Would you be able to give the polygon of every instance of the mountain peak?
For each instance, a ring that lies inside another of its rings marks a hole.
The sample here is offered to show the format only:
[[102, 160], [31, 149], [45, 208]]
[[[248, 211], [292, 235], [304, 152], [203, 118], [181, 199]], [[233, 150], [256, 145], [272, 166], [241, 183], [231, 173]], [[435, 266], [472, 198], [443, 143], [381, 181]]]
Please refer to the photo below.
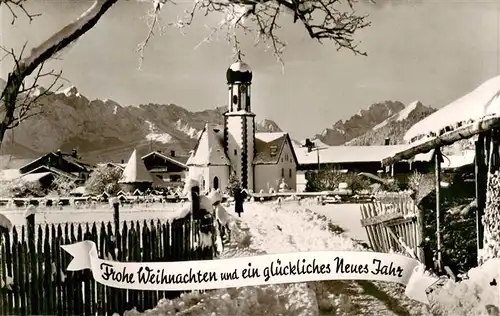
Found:
[[404, 104], [398, 101], [392, 101], [388, 100], [371, 104], [367, 109], [363, 109], [345, 121], [339, 120], [333, 124], [331, 128], [324, 129], [321, 134], [316, 135], [313, 139], [318, 139], [325, 144], [333, 146], [337, 145], [341, 145], [353, 139], [362, 135], [398, 112], [405, 108]]
[[267, 119], [263, 119], [257, 122], [256, 123], [256, 131], [259, 132], [282, 132], [282, 131], [279, 127], [274, 121]]
[[63, 94], [68, 97], [80, 96], [80, 94], [77, 88], [73, 85], [58, 91], [57, 90], [56, 94]]
[[416, 100], [408, 104], [401, 110], [397, 112], [375, 126], [370, 130], [359, 136], [347, 142], [346, 145], [380, 145], [384, 144], [385, 139], [389, 139], [392, 144], [399, 144], [403, 143], [404, 135], [409, 128], [422, 119], [436, 111], [434, 108], [423, 105], [421, 101]]

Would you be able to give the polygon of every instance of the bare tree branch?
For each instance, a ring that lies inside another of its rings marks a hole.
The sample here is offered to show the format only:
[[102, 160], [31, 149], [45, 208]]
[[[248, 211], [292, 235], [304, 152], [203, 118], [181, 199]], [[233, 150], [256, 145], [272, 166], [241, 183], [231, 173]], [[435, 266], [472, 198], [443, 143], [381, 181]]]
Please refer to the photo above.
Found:
[[31, 13], [26, 9], [25, 4], [28, 0], [0, 0], [0, 8], [3, 4], [10, 11], [12, 19], [10, 24], [14, 24], [18, 17], [18, 16], [15, 12], [16, 8], [17, 9], [21, 10], [24, 15], [28, 18], [30, 23], [32, 22], [34, 18], [41, 15], [40, 13], [34, 13], [36, 14]]
[[359, 49], [353, 37], [357, 31], [370, 25], [366, 16], [355, 14], [353, 7], [355, 0], [199, 0], [194, 2], [193, 7], [187, 11], [185, 17], [175, 24], [181, 28], [191, 25], [197, 13], [205, 15], [213, 13], [224, 13], [224, 18], [218, 26], [212, 29], [209, 35], [203, 42], [210, 41], [214, 35], [224, 30], [233, 44], [237, 44], [236, 30], [240, 29], [246, 34], [255, 33], [255, 45], [263, 43], [281, 61], [283, 51], [287, 43], [279, 37], [278, 31], [283, 27], [279, 23], [282, 15], [287, 13], [292, 16], [294, 23], [301, 22], [310, 38], [318, 40], [321, 44], [322, 40], [332, 40], [336, 45], [338, 50], [343, 49], [351, 50], [354, 54], [367, 55]]
[[[253, 34], [255, 38], [255, 45], [264, 44], [266, 49], [271, 51], [283, 65], [282, 55], [287, 43], [277, 34], [282, 27], [279, 23], [280, 16], [288, 14], [293, 18], [293, 23], [300, 22], [304, 27], [309, 37], [321, 43], [326, 39], [334, 42], [338, 50], [347, 49], [357, 55], [366, 55], [366, 52], [359, 50], [353, 36], [357, 31], [370, 25], [367, 16], [357, 15], [354, 10], [354, 5], [358, 0], [194, 0], [191, 8], [185, 12], [185, 16], [167, 25], [177, 27], [183, 31], [186, 27], [191, 26], [197, 15], [222, 14], [223, 18], [221, 22], [210, 30], [208, 36], [203, 39], [196, 47], [211, 41], [220, 34], [224, 34], [226, 40], [233, 44], [234, 52], [240, 51], [238, 29], [244, 34]], [[149, 31], [145, 40], [137, 47], [140, 54], [140, 67], [144, 59], [144, 50], [154, 34], [154, 29], [161, 7], [169, 0], [154, 0], [154, 12], [148, 15], [152, 21], [149, 25]]]

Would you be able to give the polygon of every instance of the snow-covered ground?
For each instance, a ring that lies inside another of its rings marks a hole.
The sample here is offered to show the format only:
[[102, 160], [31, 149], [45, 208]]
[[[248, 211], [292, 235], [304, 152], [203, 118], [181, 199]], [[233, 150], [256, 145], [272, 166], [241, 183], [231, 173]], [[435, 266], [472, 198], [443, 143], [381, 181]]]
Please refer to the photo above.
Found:
[[[315, 282], [234, 288], [187, 294], [176, 300], [162, 300], [155, 309], [145, 312], [149, 315], [305, 315], [430, 315], [422, 304], [411, 300], [405, 296], [403, 286], [380, 282], [358, 281], [323, 281]], [[221, 258], [246, 256], [270, 253], [297, 252], [317, 250], [364, 250], [357, 243], [347, 236], [338, 232], [338, 228], [322, 216], [306, 209], [315, 208], [315, 201], [302, 201], [300, 205], [295, 201], [288, 201], [279, 206], [275, 203], [245, 203], [245, 211], [240, 218], [234, 217], [232, 221], [232, 243], [224, 249]], [[132, 311], [126, 315], [138, 315], [138, 312]], [[340, 211], [331, 214], [347, 214]], [[235, 213], [229, 208], [230, 214]]]
[[[78, 209], [71, 207], [65, 207], [61, 210], [57, 208], [38, 208], [35, 218], [36, 224], [69, 223], [90, 223], [96, 221], [102, 221], [104, 222], [113, 221], [113, 210], [109, 205], [98, 205], [95, 209], [82, 207]], [[178, 211], [180, 204], [168, 203], [169, 204], [133, 205], [126, 205], [120, 209], [120, 221], [145, 220], [169, 217]], [[11, 221], [14, 226], [20, 226], [26, 223], [24, 216], [25, 208], [17, 208], [13, 209], [4, 207], [0, 209], [0, 213], [4, 215]]]
[[366, 230], [361, 226], [361, 217], [360, 204], [336, 204], [318, 205], [311, 202], [306, 202], [305, 207], [316, 213], [324, 215], [335, 224], [341, 227], [345, 230], [345, 234], [353, 239], [368, 242], [368, 238], [366, 234]]
[[[470, 279], [459, 283], [449, 281], [442, 290], [433, 293], [431, 299], [432, 304], [430, 308], [408, 298], [404, 294], [403, 286], [393, 283], [362, 281], [328, 281], [233, 288], [186, 294], [176, 300], [161, 300], [156, 308], [142, 314], [149, 315], [281, 315], [285, 316], [318, 315], [465, 315], [500, 315], [496, 313], [486, 313], [486, 309], [500, 305], [500, 293], [497, 283], [500, 279], [498, 275], [498, 263], [487, 262], [484, 266], [469, 271]], [[231, 215], [231, 242], [225, 248], [219, 258], [240, 257], [270, 253], [299, 252], [318, 250], [364, 250], [353, 238], [362, 240], [366, 238], [360, 224], [359, 205], [331, 205], [319, 206], [311, 199], [300, 201], [284, 201], [280, 207], [276, 202], [260, 203], [245, 203], [245, 210], [241, 218], [235, 217], [233, 208], [227, 208]], [[84, 209], [46, 212], [45, 218], [39, 215], [37, 222], [48, 221], [52, 222], [101, 220], [105, 221], [113, 219], [111, 207], [93, 210]], [[122, 209], [122, 220], [137, 220], [170, 217], [178, 210], [179, 204], [168, 204], [162, 208]], [[6, 211], [0, 208], [1, 212], [17, 225], [23, 224], [23, 211]], [[135, 316], [141, 314], [131, 310], [127, 315]], [[333, 223], [349, 230], [343, 233], [341, 228]]]

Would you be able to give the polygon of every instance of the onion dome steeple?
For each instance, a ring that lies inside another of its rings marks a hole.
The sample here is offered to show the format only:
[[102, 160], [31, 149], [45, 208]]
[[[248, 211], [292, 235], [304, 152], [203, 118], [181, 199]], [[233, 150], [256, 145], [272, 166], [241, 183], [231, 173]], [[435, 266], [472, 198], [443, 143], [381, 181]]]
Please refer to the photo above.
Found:
[[241, 83], [251, 83], [252, 79], [252, 71], [248, 64], [247, 64], [241, 60], [241, 54], [242, 53], [238, 52], [238, 60], [229, 67], [226, 73], [227, 82], [228, 84]]

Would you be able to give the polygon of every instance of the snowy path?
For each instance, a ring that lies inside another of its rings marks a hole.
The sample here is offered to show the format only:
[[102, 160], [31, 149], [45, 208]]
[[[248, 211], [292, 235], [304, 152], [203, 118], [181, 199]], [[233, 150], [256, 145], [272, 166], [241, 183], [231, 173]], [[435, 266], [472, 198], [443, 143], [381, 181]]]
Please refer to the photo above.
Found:
[[327, 216], [332, 222], [343, 228], [348, 236], [354, 239], [368, 242], [368, 240], [365, 229], [361, 225], [361, 217], [360, 204], [336, 204], [318, 205], [315, 203], [309, 203], [305, 205], [304, 206], [316, 213]]
[[[278, 205], [254, 203], [247, 203], [241, 219], [249, 227], [249, 231], [252, 237], [252, 246], [267, 253], [276, 253], [321, 250], [362, 250], [351, 238], [332, 233], [328, 224], [312, 212], [305, 211], [306, 207], [310, 209], [315, 209], [304, 203], [300, 206], [295, 202], [286, 202], [278, 209]], [[405, 297], [401, 285], [380, 282], [358, 281], [324, 281], [322, 282], [312, 282], [308, 285], [315, 290], [319, 307], [319, 315], [425, 315], [422, 305]]]
[[[363, 281], [334, 281], [328, 281], [255, 286], [209, 291], [203, 294], [191, 293], [173, 301], [161, 300], [156, 308], [143, 314], [136, 312], [127, 312], [129, 316], [144, 315], [175, 315], [210, 316], [227, 315], [256, 316], [265, 315], [298, 316], [343, 315], [348, 316], [367, 315], [371, 316], [414, 315], [431, 315], [423, 305], [407, 298], [401, 285], [390, 283]], [[323, 216], [307, 210], [312, 203], [303, 202], [301, 206], [295, 201], [283, 202], [281, 207], [273, 203], [245, 203], [245, 211], [240, 218], [234, 217], [232, 221], [231, 243], [226, 246], [220, 258], [251, 256], [268, 253], [301, 252], [317, 250], [364, 250], [354, 240], [343, 234], [338, 234], [338, 228]], [[228, 212], [235, 216], [234, 211], [229, 207]]]

